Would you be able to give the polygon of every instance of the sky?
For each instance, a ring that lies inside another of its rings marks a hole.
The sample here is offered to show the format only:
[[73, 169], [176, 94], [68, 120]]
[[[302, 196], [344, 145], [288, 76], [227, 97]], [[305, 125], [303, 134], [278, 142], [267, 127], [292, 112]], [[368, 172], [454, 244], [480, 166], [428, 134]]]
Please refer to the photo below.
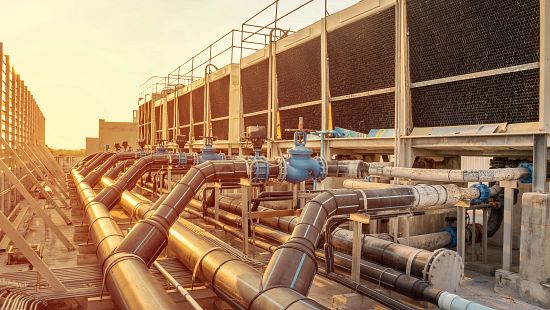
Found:
[[[152, 75], [166, 75], [183, 62], [231, 29], [240, 29], [242, 22], [273, 1], [269, 0], [48, 0], [0, 0], [0, 40], [13, 65], [33, 94], [46, 118], [46, 143], [53, 148], [77, 149], [85, 147], [85, 137], [97, 136], [99, 119], [110, 121], [132, 121], [132, 110], [137, 109], [139, 86]], [[298, 29], [319, 19], [323, 13], [322, 0], [316, 0], [298, 14], [290, 16], [284, 25]], [[329, 0], [329, 12], [333, 12], [358, 1], [356, 0]], [[304, 2], [303, 0], [281, 0], [281, 11]]]

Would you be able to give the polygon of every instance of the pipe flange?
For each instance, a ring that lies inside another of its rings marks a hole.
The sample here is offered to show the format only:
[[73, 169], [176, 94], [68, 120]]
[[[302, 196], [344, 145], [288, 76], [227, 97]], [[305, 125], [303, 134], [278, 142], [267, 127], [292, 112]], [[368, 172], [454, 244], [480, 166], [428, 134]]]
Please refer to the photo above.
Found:
[[328, 175], [328, 165], [327, 161], [324, 158], [318, 157], [313, 158], [318, 161], [321, 168], [321, 173], [319, 177], [315, 179], [318, 181], [321, 181], [325, 179]]
[[193, 165], [198, 165], [200, 160], [200, 158], [199, 154], [195, 152], [195, 153], [192, 154], [193, 158]]
[[282, 182], [286, 180], [288, 169], [288, 165], [287, 160], [285, 157], [281, 156], [282, 157], [277, 158], [277, 160], [279, 167], [279, 174], [277, 180], [280, 182]]
[[457, 252], [446, 249], [439, 249], [434, 251], [427, 262], [423, 272], [424, 276], [424, 280], [428, 281], [433, 287], [442, 290], [449, 292], [455, 292], [460, 284], [464, 276], [464, 265], [463, 260]]

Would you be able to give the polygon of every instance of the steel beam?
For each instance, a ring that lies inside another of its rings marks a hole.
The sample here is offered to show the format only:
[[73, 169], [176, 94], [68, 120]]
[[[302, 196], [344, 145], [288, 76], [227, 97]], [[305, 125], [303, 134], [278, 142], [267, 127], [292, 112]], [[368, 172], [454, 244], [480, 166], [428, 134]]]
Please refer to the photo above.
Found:
[[32, 209], [37, 214], [43, 219], [45, 226], [53, 231], [53, 232], [64, 245], [70, 251], [74, 250], [74, 246], [71, 243], [66, 237], [52, 221], [39, 204], [18, 179], [4, 162], [0, 160], [0, 168], [8, 179], [15, 187], [23, 197], [29, 204]]
[[[29, 262], [52, 287], [52, 290], [56, 292], [63, 292], [67, 290], [62, 283], [57, 278], [49, 268], [41, 259], [23, 237], [19, 233], [4, 214], [0, 211], [0, 226], [6, 234], [15, 245], [24, 255], [28, 260]], [[5, 165], [2, 161], [0, 165]]]

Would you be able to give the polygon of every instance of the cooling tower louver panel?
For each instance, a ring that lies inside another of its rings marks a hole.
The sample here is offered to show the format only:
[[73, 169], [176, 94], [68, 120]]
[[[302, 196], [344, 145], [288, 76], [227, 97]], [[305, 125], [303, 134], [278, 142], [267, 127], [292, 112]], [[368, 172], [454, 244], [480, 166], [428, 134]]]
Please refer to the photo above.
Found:
[[183, 127], [178, 130], [178, 131], [180, 135], [185, 135], [188, 139], [189, 137], [189, 131], [190, 133], [189, 127]]
[[321, 86], [320, 37], [316, 38], [279, 53], [276, 56], [278, 99], [279, 106], [283, 107], [303, 103], [309, 102], [321, 99]]
[[539, 61], [539, 39], [540, 9], [538, 0], [512, 0], [490, 1], [450, 0], [443, 1], [437, 0], [411, 0], [406, 3], [408, 16], [411, 77], [412, 82], [422, 81], [511, 66]]
[[175, 126], [175, 100], [169, 100], [167, 103], [167, 108], [168, 124], [168, 128], [176, 127]]
[[162, 129], [162, 106], [158, 106], [154, 108], [155, 112], [155, 129], [158, 130]]
[[214, 81], [210, 82], [209, 86], [210, 104], [212, 112], [211, 113], [211, 117], [214, 118], [224, 117], [229, 115], [229, 89], [230, 79], [229, 75]]
[[[409, 27], [410, 66], [412, 83], [411, 98], [414, 127], [446, 126], [491, 123], [517, 123], [538, 121], [539, 93], [539, 73], [536, 67], [539, 60], [539, 1], [532, 0], [518, 1], [478, 1], [456, 0], [443, 1], [429, 0], [409, 0], [407, 4]], [[458, 76], [477, 72], [477, 76], [450, 82], [441, 80], [428, 86], [417, 87], [415, 83]], [[484, 71], [497, 70], [498, 74], [484, 77]], [[521, 70], [512, 72], [509, 67], [524, 66]]]
[[217, 140], [228, 140], [229, 126], [229, 120], [225, 119], [226, 120], [222, 120], [212, 121], [212, 131], [214, 138], [215, 136]]
[[386, 88], [393, 87], [395, 82], [395, 7], [387, 9], [341, 27], [328, 33], [327, 42], [329, 61], [330, 83], [331, 96], [335, 97], [345, 95]]
[[241, 83], [243, 106], [243, 112], [244, 114], [267, 110], [268, 106], [268, 96], [269, 74], [269, 63], [268, 59], [264, 59], [264, 60], [247, 67], [241, 69]]
[[531, 70], [480, 78], [416, 88], [411, 89], [411, 99], [413, 103], [413, 122], [415, 126], [421, 127], [467, 125], [508, 122], [514, 123], [538, 121], [539, 97], [539, 69]]
[[244, 129], [248, 126], [265, 126], [267, 129], [267, 115], [265, 112], [264, 114], [260, 114], [251, 116], [244, 117]]
[[194, 125], [194, 139], [197, 140], [201, 140], [204, 136], [204, 128], [203, 124], [198, 124], [200, 125]]
[[362, 97], [333, 102], [332, 106], [333, 126], [347, 129], [363, 133], [368, 134], [371, 129], [383, 129], [394, 128], [395, 94], [393, 92], [384, 94]]
[[303, 121], [304, 129], [321, 130], [321, 105], [317, 104], [317, 105], [308, 106], [304, 107], [282, 110], [279, 112], [282, 138], [284, 140], [293, 140], [293, 132], [286, 132], [285, 129], [294, 129], [298, 128], [299, 117], [303, 117]]
[[204, 86], [202, 86], [192, 91], [192, 102], [193, 120], [195, 123], [204, 121]]
[[178, 115], [179, 125], [181, 126], [185, 125], [189, 125], [190, 121], [190, 93], [187, 93], [183, 95], [178, 97]]

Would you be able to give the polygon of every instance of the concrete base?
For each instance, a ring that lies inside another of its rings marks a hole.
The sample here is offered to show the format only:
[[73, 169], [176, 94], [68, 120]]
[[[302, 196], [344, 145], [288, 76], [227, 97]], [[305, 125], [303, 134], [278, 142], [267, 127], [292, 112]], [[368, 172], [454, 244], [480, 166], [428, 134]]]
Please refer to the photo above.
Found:
[[514, 298], [520, 299], [535, 305], [545, 308], [550, 308], [550, 290], [545, 288], [539, 283], [535, 283], [527, 280], [521, 279], [520, 274], [500, 269], [495, 271], [495, 284], [494, 288], [495, 292], [513, 297]]

